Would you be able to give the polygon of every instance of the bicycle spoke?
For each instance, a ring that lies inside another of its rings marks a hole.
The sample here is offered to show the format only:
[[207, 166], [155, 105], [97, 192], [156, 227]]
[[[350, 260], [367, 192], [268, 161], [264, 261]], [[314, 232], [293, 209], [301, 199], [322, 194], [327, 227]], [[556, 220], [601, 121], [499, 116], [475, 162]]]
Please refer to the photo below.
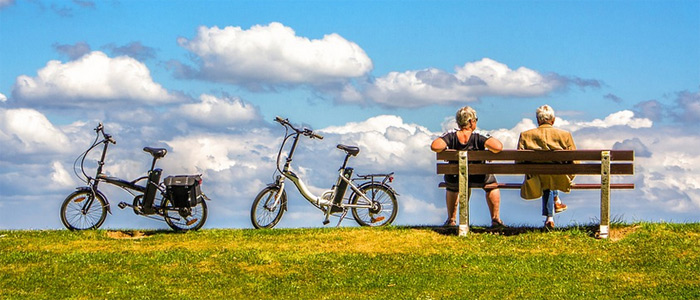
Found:
[[[75, 230], [80, 230], [98, 228], [102, 225], [106, 217], [106, 205], [104, 200], [99, 196], [93, 198], [92, 192], [80, 191], [72, 194], [65, 200], [61, 208], [61, 219], [63, 223], [68, 229]], [[84, 214], [83, 211], [86, 204], [90, 204]]]

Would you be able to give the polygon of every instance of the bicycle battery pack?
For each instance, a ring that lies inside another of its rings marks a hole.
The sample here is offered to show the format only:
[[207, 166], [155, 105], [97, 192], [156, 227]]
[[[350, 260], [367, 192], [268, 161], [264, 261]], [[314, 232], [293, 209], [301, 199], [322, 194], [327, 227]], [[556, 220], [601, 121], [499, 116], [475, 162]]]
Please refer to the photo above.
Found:
[[149, 172], [148, 180], [144, 194], [142, 209], [144, 214], [151, 214], [155, 213], [155, 208], [154, 210], [153, 204], [156, 194], [160, 180], [161, 175], [163, 170], [158, 168], [153, 170]]
[[166, 186], [166, 191], [167, 197], [171, 200], [174, 207], [192, 207], [197, 205], [198, 201], [200, 201], [201, 189], [200, 190], [201, 176], [199, 175], [179, 175], [177, 176], [170, 176], [165, 178], [164, 182]]
[[[338, 181], [336, 191], [333, 200], [333, 204], [338, 205], [342, 202], [343, 196], [344, 196], [348, 186], [347, 182], [341, 178], [339, 178]], [[354, 169], [349, 167], [348, 167], [343, 170], [343, 177], [344, 177], [349, 180], [352, 176]]]

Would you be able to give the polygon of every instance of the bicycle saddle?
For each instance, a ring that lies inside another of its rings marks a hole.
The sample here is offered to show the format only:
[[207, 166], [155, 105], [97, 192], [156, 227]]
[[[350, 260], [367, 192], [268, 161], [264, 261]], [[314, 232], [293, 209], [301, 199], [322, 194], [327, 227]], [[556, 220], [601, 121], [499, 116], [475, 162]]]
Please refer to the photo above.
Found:
[[339, 144], [338, 143], [337, 148], [343, 150], [349, 155], [355, 156], [359, 153], [360, 149], [356, 146], [350, 146]]
[[167, 149], [161, 148], [144, 147], [143, 150], [144, 151], [151, 154], [154, 158], [160, 158], [164, 157], [167, 153]]

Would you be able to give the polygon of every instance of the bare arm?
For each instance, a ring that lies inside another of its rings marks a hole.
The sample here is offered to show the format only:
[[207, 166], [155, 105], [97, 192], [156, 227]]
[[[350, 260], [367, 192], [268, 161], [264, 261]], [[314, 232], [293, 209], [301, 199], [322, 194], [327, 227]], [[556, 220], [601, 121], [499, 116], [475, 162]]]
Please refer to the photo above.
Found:
[[485, 145], [488, 149], [490, 151], [494, 153], [498, 153], [502, 151], [503, 147], [502, 143], [497, 139], [493, 137], [490, 138], [485, 141]]
[[433, 141], [431, 145], [431, 150], [437, 153], [444, 151], [447, 147], [447, 145], [443, 139], [439, 137]]

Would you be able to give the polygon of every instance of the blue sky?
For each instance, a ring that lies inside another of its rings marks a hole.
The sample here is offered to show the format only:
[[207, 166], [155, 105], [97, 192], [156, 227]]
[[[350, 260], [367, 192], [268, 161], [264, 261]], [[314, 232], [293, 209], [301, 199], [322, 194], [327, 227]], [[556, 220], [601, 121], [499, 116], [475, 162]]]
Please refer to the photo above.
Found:
[[[203, 173], [206, 191], [211, 197], [209, 228], [249, 228], [248, 212], [253, 197], [271, 178], [274, 157], [282, 132], [271, 120], [278, 115], [325, 133], [324, 141], [302, 141], [296, 168], [318, 193], [331, 186], [341, 155], [334, 148], [336, 143], [358, 144], [363, 152], [352, 161], [359, 172], [396, 171], [401, 210], [396, 224], [441, 224], [445, 217], [444, 192], [436, 188], [440, 178], [434, 174], [434, 156], [429, 150], [429, 142], [451, 126], [455, 110], [467, 104], [478, 110], [480, 128], [513, 149], [519, 132], [533, 127], [534, 109], [548, 103], [557, 111], [558, 126], [571, 131], [579, 148], [634, 149], [637, 155], [635, 177], [623, 180], [636, 182], [636, 190], [613, 192], [612, 217], [629, 221], [700, 221], [700, 138], [697, 133], [700, 116], [700, 1], [96, 1], [0, 1], [0, 228], [61, 228], [57, 207], [79, 182], [72, 174], [72, 161], [89, 144], [91, 129], [100, 121], [120, 142], [110, 151], [107, 171], [114, 176], [136, 178], [148, 167], [148, 158], [140, 149], [144, 146], [164, 146], [171, 152], [159, 164], [167, 174]], [[577, 191], [564, 196], [571, 209], [558, 217], [558, 223], [588, 223], [597, 219], [597, 192]], [[503, 191], [502, 216], [507, 224], [540, 224], [539, 203], [520, 200], [516, 191]], [[289, 191], [292, 206], [280, 226], [321, 226], [322, 217], [293, 190]], [[116, 213], [108, 218], [106, 227], [160, 228], [164, 225], [114, 208]], [[488, 223], [482, 192], [476, 192], [471, 201], [473, 223]], [[128, 200], [129, 195], [113, 189], [107, 194], [113, 204]], [[517, 181], [521, 178], [498, 178], [502, 181]]]

